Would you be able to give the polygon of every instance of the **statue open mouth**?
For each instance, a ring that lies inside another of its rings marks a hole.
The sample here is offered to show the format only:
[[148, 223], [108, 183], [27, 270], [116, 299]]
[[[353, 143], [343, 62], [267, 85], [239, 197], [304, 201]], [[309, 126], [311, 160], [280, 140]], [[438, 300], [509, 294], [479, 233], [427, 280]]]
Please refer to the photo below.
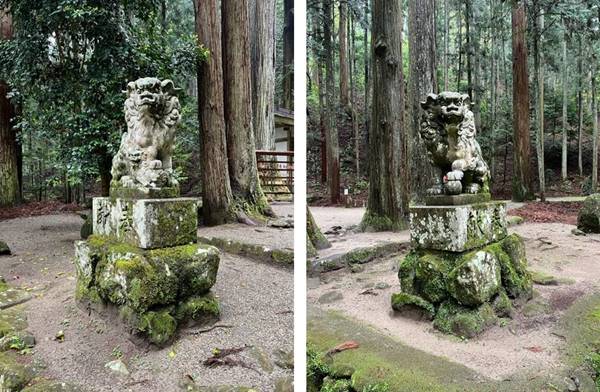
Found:
[[140, 94], [140, 100], [139, 104], [142, 105], [151, 105], [155, 103], [156, 101], [155, 96], [152, 94], [150, 93]]

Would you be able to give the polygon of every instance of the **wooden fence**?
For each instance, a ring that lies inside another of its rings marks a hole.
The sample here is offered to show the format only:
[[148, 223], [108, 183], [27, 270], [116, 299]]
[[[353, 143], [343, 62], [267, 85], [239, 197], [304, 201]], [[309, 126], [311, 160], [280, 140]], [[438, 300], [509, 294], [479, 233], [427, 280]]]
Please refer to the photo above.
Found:
[[271, 151], [257, 150], [256, 154], [259, 176], [263, 192], [268, 195], [293, 195], [294, 177], [294, 151]]

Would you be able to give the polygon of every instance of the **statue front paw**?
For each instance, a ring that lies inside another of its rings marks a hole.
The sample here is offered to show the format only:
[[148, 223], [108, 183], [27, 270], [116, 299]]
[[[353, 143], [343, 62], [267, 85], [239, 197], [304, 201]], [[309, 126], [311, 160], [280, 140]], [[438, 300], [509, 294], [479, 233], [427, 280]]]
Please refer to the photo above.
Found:
[[478, 184], [476, 183], [472, 183], [467, 186], [466, 185], [465, 193], [474, 194], [478, 194], [481, 188], [482, 187]]
[[427, 189], [426, 193], [428, 196], [432, 196], [441, 195], [444, 193], [444, 189], [442, 185], [441, 184], [437, 184], [431, 187], [432, 188]]

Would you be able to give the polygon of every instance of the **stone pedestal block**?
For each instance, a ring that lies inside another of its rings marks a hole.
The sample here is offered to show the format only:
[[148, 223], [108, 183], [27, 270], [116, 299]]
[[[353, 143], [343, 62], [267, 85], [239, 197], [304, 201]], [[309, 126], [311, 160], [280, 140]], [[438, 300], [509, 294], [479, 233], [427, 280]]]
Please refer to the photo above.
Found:
[[143, 249], [150, 249], [183, 245], [197, 242], [197, 199], [191, 198], [155, 199], [133, 199], [101, 197], [93, 199], [93, 233], [97, 235], [109, 236]]
[[208, 292], [216, 281], [220, 257], [218, 249], [212, 246], [201, 244], [191, 244], [165, 248], [145, 250], [106, 236], [93, 235], [86, 241], [80, 241], [75, 244], [77, 279], [76, 298], [92, 306], [115, 308], [122, 322], [128, 325], [134, 334], [144, 336], [152, 343], [161, 346], [170, 341], [179, 325], [194, 322], [201, 323], [214, 320], [219, 314], [218, 301]]
[[504, 202], [488, 202], [483, 203], [455, 206], [414, 206], [410, 208], [410, 229], [412, 246], [418, 249], [426, 249], [456, 252], [462, 252], [484, 246], [493, 242], [501, 240], [507, 236], [506, 206]]

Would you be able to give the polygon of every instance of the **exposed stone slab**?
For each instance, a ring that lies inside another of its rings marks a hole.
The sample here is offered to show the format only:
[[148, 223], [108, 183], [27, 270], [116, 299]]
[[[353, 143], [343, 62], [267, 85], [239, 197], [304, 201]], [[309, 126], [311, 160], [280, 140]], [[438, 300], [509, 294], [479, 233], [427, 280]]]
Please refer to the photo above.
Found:
[[380, 258], [392, 255], [400, 252], [406, 249], [409, 244], [405, 242], [387, 242], [369, 246], [353, 249], [345, 253], [340, 253], [334, 254], [322, 259], [317, 259], [311, 260], [310, 270], [310, 274], [333, 271], [357, 264], [364, 264]]
[[111, 236], [119, 240], [144, 249], [148, 249], [182, 245], [197, 242], [197, 199], [191, 198], [156, 199], [127, 199], [102, 197], [93, 199], [93, 233], [97, 235]]
[[214, 246], [226, 252], [250, 258], [258, 261], [272, 263], [284, 266], [293, 266], [294, 262], [294, 253], [293, 249], [283, 248], [285, 249], [273, 249], [267, 246], [258, 244], [244, 242], [220, 237], [214, 237], [200, 236], [198, 238], [199, 242]]
[[411, 244], [418, 249], [429, 249], [456, 252], [462, 252], [486, 245], [495, 241], [501, 240], [507, 236], [506, 206], [504, 202], [490, 202], [470, 205], [458, 206], [414, 206], [410, 208], [410, 222]]

